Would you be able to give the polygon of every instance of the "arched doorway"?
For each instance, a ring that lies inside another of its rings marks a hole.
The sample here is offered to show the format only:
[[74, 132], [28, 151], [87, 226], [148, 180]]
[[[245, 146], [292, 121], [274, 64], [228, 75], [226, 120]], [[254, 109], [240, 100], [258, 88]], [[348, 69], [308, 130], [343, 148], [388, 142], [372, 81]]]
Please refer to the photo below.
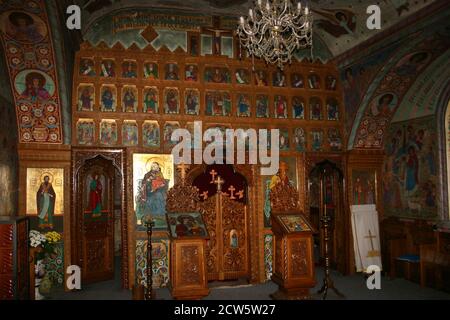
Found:
[[127, 256], [123, 254], [127, 250], [126, 221], [124, 217], [124, 199], [122, 162], [117, 160], [117, 156], [122, 157], [120, 151], [116, 152], [75, 152], [75, 156], [78, 160], [73, 167], [73, 186], [71, 230], [71, 250], [72, 264], [80, 265], [81, 271], [82, 284], [114, 279], [122, 277], [122, 287], [127, 287], [127, 268], [123, 268], [128, 264]]

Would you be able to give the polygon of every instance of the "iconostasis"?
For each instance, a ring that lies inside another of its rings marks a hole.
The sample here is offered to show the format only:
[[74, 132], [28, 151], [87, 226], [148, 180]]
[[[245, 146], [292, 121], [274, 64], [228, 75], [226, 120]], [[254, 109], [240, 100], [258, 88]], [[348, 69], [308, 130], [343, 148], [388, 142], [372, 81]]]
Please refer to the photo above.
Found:
[[[164, 46], [157, 51], [150, 46], [143, 49], [133, 46], [127, 49], [118, 44], [112, 48], [99, 44], [96, 48], [85, 42], [76, 54], [72, 101], [72, 146], [77, 147], [127, 148], [129, 162], [146, 154], [151, 158], [161, 154], [169, 154], [178, 141], [171, 141], [171, 133], [178, 128], [186, 128], [193, 134], [194, 121], [202, 121], [202, 131], [215, 126], [223, 131], [228, 128], [239, 129], [280, 129], [280, 159], [287, 164], [291, 182], [299, 189], [305, 212], [309, 211], [306, 205], [305, 166], [307, 154], [318, 159], [332, 155], [340, 160], [343, 147], [343, 112], [341, 86], [338, 80], [338, 72], [334, 65], [296, 61], [282, 70], [248, 58], [238, 59], [239, 54], [219, 55], [203, 54], [201, 35], [189, 36], [187, 51], [181, 50], [170, 51]], [[273, 239], [270, 223], [270, 205], [268, 197], [274, 177], [256, 177], [258, 188], [250, 214], [258, 221], [257, 233], [249, 235], [258, 241], [259, 261], [258, 281], [269, 279], [272, 272], [273, 254]], [[136, 251], [130, 253], [134, 262], [130, 267], [130, 283], [135, 274], [140, 282], [145, 283], [144, 260], [145, 232], [139, 222], [139, 212], [135, 212], [130, 230]], [[157, 260], [163, 268], [155, 267], [157, 285], [164, 286], [168, 280], [168, 260], [157, 253]], [[156, 243], [168, 253], [168, 241], [167, 232], [156, 231]], [[136, 204], [126, 204], [129, 210], [135, 210]], [[136, 166], [133, 162], [127, 166], [134, 171]], [[132, 180], [143, 178], [136, 172]], [[132, 189], [136, 189], [136, 181], [132, 181]], [[128, 198], [134, 199], [131, 192]]]

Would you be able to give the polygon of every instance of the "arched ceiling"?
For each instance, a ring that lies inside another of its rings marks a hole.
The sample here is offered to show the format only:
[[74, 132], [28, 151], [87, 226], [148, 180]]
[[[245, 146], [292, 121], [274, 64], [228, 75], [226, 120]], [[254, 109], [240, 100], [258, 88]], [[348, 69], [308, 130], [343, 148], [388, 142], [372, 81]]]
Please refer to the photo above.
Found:
[[351, 66], [346, 66], [342, 76], [344, 80], [344, 84], [349, 90], [345, 93], [347, 102], [351, 103], [351, 90], [356, 88], [361, 102], [357, 104], [353, 100], [353, 104], [357, 106], [357, 112], [348, 141], [348, 149], [378, 149], [383, 148], [385, 133], [391, 122], [403, 121], [425, 116], [435, 113], [436, 102], [433, 93], [438, 96], [448, 79], [448, 69], [450, 69], [449, 53], [450, 45], [450, 7], [430, 19], [407, 30], [408, 34], [401, 37], [401, 45], [396, 46], [394, 51], [379, 65], [375, 76], [371, 79], [370, 84], [360, 93], [354, 84], [359, 83], [364, 78]]
[[[409, 0], [385, 0], [375, 2], [381, 8], [382, 22], [382, 30], [367, 30], [366, 23], [368, 15], [366, 11], [369, 4], [367, 1], [355, 0], [310, 0], [309, 2], [315, 17], [315, 33], [326, 45], [332, 56], [337, 56], [343, 53], [412, 15], [431, 4], [443, 0], [423, 0], [419, 1]], [[178, 11], [199, 13], [208, 15], [227, 16], [236, 18], [247, 13], [249, 8], [254, 7], [254, 2], [247, 0], [158, 0], [154, 1], [144, 0], [76, 0], [83, 9], [83, 34], [88, 33], [89, 29], [95, 27], [95, 23], [104, 16], [108, 16], [119, 10], [135, 9], [137, 13], [144, 8], [166, 10], [170, 12]]]

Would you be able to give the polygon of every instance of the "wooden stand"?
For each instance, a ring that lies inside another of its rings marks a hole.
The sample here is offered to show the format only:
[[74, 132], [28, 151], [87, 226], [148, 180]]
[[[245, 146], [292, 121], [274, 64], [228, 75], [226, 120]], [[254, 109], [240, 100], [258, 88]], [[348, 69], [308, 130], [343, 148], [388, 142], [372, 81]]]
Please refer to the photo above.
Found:
[[278, 284], [279, 288], [277, 292], [270, 296], [274, 299], [287, 299], [291, 300], [306, 299], [310, 299], [309, 289], [316, 285], [313, 255], [313, 229], [309, 226], [301, 231], [295, 231], [284, 224], [281, 219], [287, 217], [291, 220], [295, 220], [299, 219], [306, 223], [305, 218], [300, 214], [286, 214], [282, 215], [272, 216], [272, 228], [275, 238], [275, 261], [274, 274], [271, 276], [273, 281]]
[[169, 289], [174, 299], [181, 299], [185, 300], [200, 299], [208, 295], [209, 292], [206, 275], [206, 264], [205, 266], [206, 256], [205, 252], [206, 244], [206, 239], [202, 238], [184, 238], [172, 239], [171, 244], [170, 278]]

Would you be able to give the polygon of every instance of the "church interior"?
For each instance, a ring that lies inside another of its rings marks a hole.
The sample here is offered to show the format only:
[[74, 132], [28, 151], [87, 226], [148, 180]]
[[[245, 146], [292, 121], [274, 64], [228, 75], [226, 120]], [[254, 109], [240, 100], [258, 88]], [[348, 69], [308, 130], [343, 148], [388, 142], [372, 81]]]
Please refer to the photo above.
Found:
[[[374, 2], [353, 0], [339, 1], [241, 0], [0, 0], [0, 145], [0, 300], [147, 299], [253, 299], [450, 299], [450, 2], [446, 0], [387, 0]], [[278, 171], [263, 175], [262, 155], [279, 158]], [[178, 131], [201, 140], [189, 139], [181, 163], [175, 154], [181, 140]], [[234, 139], [244, 141], [243, 164], [228, 154], [238, 143]], [[259, 145], [253, 144], [247, 132], [253, 130]], [[220, 138], [207, 139], [205, 132], [220, 133]], [[209, 151], [214, 161], [208, 162], [204, 155]], [[228, 141], [230, 128], [237, 134]], [[285, 14], [281, 23], [273, 17]], [[255, 30], [263, 33], [258, 42]]]

